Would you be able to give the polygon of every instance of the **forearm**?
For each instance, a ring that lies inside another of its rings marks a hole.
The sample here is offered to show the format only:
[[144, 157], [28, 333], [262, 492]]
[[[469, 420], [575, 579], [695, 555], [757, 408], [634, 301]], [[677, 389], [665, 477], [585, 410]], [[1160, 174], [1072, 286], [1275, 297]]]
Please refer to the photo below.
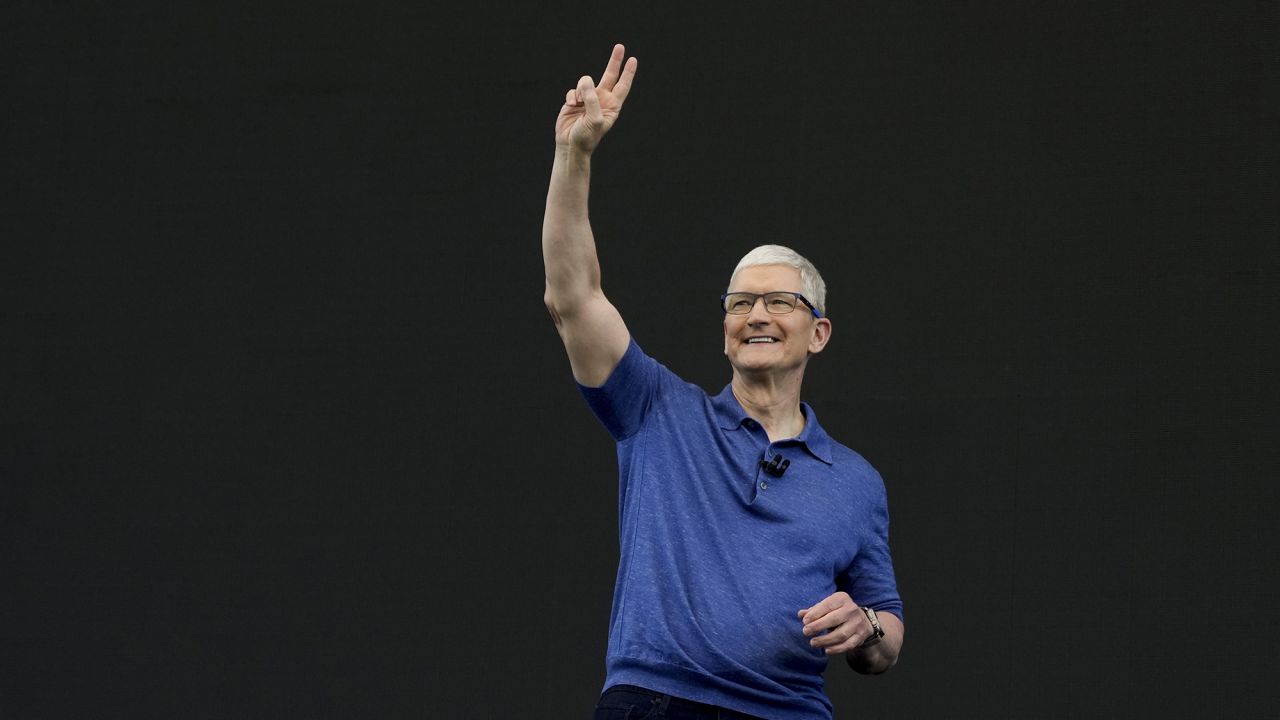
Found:
[[546, 281], [546, 300], [548, 305], [562, 314], [600, 288], [600, 270], [588, 214], [591, 155], [566, 145], [557, 144], [544, 216], [542, 243]]
[[853, 670], [861, 674], [880, 674], [890, 669], [897, 661], [904, 640], [904, 627], [900, 619], [888, 612], [882, 612], [877, 615], [885, 634], [879, 643], [865, 648], [857, 648], [846, 653], [845, 657], [848, 664]]

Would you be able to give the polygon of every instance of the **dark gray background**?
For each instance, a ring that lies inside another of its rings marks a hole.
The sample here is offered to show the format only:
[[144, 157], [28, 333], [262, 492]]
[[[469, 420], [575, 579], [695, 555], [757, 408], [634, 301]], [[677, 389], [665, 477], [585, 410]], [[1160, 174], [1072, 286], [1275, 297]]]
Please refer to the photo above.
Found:
[[581, 73], [599, 74], [614, 41], [642, 60], [634, 92], [596, 159], [592, 209], [607, 291], [649, 353], [712, 392], [728, 380], [715, 301], [739, 255], [758, 243], [784, 242], [812, 258], [828, 278], [834, 342], [811, 366], [805, 394], [833, 435], [871, 459], [889, 484], [894, 553], [909, 624], [901, 665], [883, 678], [861, 678], [836, 662], [827, 675], [838, 718], [1259, 717], [1275, 706], [1277, 399], [1277, 9], [1274, 3], [862, 3], [842, 8], [580, 3], [466, 6], [410, 2], [132, 5], [8, 2], [0, 12], [6, 114], [0, 224], [0, 559], [0, 713], [7, 717], [586, 717], [599, 690], [616, 551], [614, 446], [580, 401], [541, 299], [540, 225], [558, 105]]

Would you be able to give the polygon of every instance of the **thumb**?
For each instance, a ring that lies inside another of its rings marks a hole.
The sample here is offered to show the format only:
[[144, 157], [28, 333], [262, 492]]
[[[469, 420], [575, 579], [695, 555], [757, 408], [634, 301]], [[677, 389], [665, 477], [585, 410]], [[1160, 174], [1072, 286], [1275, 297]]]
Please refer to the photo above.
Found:
[[583, 76], [578, 83], [578, 90], [583, 100], [588, 120], [594, 123], [603, 121], [603, 119], [596, 87], [590, 76]]

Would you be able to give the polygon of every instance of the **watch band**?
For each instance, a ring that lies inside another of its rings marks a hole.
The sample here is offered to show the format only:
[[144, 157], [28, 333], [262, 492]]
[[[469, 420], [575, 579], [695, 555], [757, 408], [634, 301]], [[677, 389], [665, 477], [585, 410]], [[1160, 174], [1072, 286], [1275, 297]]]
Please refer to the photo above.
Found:
[[873, 632], [858, 647], [864, 648], [873, 646], [880, 642], [885, 633], [873, 608], [866, 607], [860, 607], [867, 619], [871, 625]]

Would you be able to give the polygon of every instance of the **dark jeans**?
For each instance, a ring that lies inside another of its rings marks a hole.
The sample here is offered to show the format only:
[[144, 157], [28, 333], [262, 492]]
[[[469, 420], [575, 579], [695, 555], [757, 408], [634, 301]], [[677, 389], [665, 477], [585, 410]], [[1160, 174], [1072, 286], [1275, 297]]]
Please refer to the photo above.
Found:
[[605, 690], [595, 709], [593, 720], [640, 720], [661, 718], [667, 720], [761, 720], [754, 716], [651, 691], [640, 687], [627, 685], [615, 685]]

